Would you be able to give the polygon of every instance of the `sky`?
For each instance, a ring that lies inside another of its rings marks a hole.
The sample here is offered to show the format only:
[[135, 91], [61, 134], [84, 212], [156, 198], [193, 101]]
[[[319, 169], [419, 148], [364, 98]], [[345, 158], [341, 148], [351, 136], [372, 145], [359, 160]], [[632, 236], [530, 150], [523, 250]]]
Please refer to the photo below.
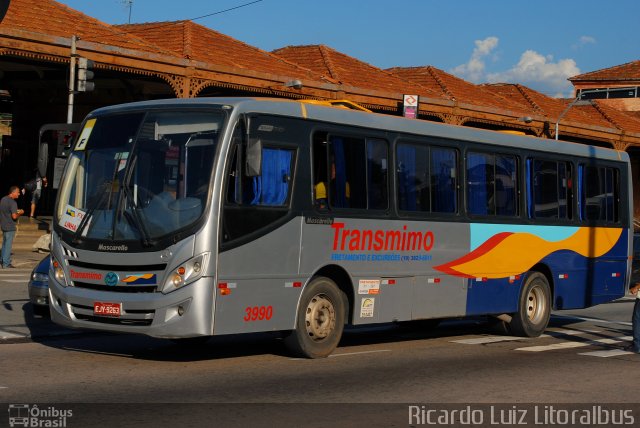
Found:
[[573, 76], [619, 65], [640, 59], [640, 36], [635, 25], [640, 14], [640, 0], [366, 0], [57, 0], [68, 6], [109, 24], [152, 22], [188, 19], [268, 52], [286, 46], [323, 44], [338, 51], [380, 68], [420, 66], [431, 65], [476, 84], [503, 82], [522, 84], [552, 97], [571, 97], [573, 87], [567, 79]]

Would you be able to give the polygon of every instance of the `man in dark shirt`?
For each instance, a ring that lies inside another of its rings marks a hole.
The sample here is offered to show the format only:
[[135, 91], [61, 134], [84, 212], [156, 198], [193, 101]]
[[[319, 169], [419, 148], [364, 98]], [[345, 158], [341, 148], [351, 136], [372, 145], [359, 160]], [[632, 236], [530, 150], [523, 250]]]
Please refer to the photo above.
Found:
[[1, 263], [3, 268], [15, 268], [11, 263], [11, 255], [12, 243], [17, 229], [16, 224], [18, 217], [24, 213], [23, 209], [18, 209], [17, 204], [15, 200], [20, 196], [20, 189], [16, 186], [11, 186], [9, 190], [9, 194], [0, 199], [0, 227], [3, 235], [1, 254]]

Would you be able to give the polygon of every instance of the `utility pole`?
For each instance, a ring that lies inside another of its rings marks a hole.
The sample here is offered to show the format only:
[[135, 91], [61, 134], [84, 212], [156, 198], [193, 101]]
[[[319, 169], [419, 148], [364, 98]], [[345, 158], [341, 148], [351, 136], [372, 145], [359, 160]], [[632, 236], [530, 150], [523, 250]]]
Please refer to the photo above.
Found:
[[129, 11], [128, 23], [131, 24], [131, 18], [132, 10], [133, 0], [122, 0], [122, 3], [125, 4], [125, 7], [128, 7]]
[[73, 113], [74, 99], [76, 79], [76, 71], [77, 49], [76, 45], [78, 38], [76, 35], [73, 35], [71, 39], [70, 69], [69, 78], [68, 110], [67, 115], [67, 123], [73, 123]]

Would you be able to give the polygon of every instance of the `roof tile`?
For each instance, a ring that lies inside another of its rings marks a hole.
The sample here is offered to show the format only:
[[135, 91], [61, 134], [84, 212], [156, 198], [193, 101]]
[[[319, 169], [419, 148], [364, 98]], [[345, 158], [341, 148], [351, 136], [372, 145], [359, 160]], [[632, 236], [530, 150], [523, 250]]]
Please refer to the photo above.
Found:
[[119, 25], [115, 27], [119, 29], [142, 38], [149, 42], [169, 50], [181, 57], [231, 67], [244, 69], [278, 75], [310, 79], [318, 81], [322, 80], [321, 75], [270, 53], [188, 20], [181, 21]]
[[419, 67], [397, 67], [386, 70], [405, 79], [414, 81], [439, 93], [444, 97], [464, 103], [480, 106], [490, 107], [507, 110], [521, 111], [523, 106], [519, 103], [513, 102], [510, 99], [492, 91], [487, 90], [480, 86], [473, 84], [437, 68], [432, 66], [423, 66]]
[[3, 27], [32, 32], [40, 32], [44, 34], [70, 38], [74, 35], [79, 36], [82, 40], [125, 48], [156, 53], [167, 53], [161, 49], [137, 37], [124, 34], [121, 30], [82, 13], [54, 0], [11, 0], [7, 13], [2, 22]]
[[415, 82], [403, 78], [337, 51], [325, 45], [308, 45], [304, 46], [289, 46], [275, 50], [273, 53], [290, 61], [297, 63], [318, 73], [329, 77], [341, 84], [351, 86], [381, 91], [410, 94], [416, 94], [431, 97], [440, 97], [440, 94]]
[[584, 81], [592, 81], [596, 80], [603, 81], [618, 81], [622, 82], [627, 81], [640, 81], [640, 60], [638, 60], [623, 64], [575, 76], [568, 79], [573, 83]]

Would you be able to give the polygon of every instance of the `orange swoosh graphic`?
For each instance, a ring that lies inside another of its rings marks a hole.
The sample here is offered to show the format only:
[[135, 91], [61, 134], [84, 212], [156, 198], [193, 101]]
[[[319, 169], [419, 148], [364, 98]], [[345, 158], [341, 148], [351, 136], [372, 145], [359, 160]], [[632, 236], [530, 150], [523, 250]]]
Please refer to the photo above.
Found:
[[606, 254], [617, 242], [622, 232], [621, 228], [586, 228], [581, 228], [573, 235], [559, 242], [550, 242], [530, 233], [514, 233], [506, 232], [495, 235], [473, 251], [462, 257], [434, 268], [442, 272], [452, 275], [470, 278], [485, 277], [490, 279], [503, 278], [524, 273], [549, 254], [561, 250], [571, 250], [585, 257], [594, 258]]
[[141, 275], [131, 275], [121, 281], [127, 283], [132, 282], [141, 279], [149, 279], [153, 277], [153, 274], [145, 274]]

